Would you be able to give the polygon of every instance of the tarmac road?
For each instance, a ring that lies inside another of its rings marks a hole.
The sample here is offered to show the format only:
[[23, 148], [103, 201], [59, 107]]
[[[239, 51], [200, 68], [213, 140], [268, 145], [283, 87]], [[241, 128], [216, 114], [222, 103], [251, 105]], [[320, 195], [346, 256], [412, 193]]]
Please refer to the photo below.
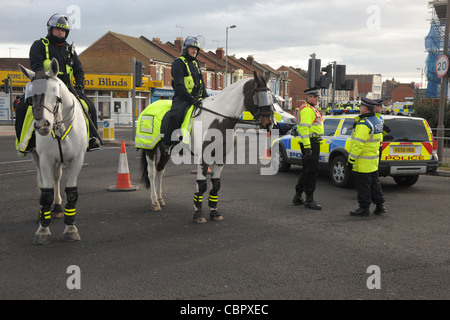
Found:
[[[225, 220], [198, 225], [191, 222], [195, 184], [194, 165], [168, 165], [164, 179], [164, 195], [167, 205], [161, 212], [151, 212], [149, 194], [139, 183], [139, 153], [134, 150], [129, 129], [117, 129], [116, 143], [108, 143], [99, 151], [87, 153], [85, 163], [79, 178], [79, 198], [77, 208], [77, 223], [82, 241], [71, 243], [62, 242], [63, 220], [54, 220], [51, 225], [52, 243], [44, 246], [32, 245], [33, 236], [38, 226], [36, 222], [39, 198], [35, 182], [36, 173], [29, 156], [20, 159], [15, 153], [13, 136], [0, 125], [0, 190], [2, 197], [0, 208], [0, 299], [136, 299], [200, 301], [213, 300], [352, 300], [357, 299], [380, 300], [429, 300], [450, 298], [449, 208], [450, 177], [422, 176], [415, 186], [400, 189], [391, 178], [381, 178], [388, 214], [361, 218], [349, 216], [348, 212], [357, 206], [356, 190], [335, 188], [326, 176], [320, 176], [315, 197], [323, 207], [322, 212], [290, 205], [300, 168], [292, 168], [289, 172], [272, 175], [260, 175], [261, 164], [236, 164], [224, 166], [218, 203]], [[110, 192], [106, 189], [116, 182], [121, 139], [126, 141], [131, 184], [140, 188], [132, 192]], [[69, 289], [74, 275], [79, 275], [80, 289]], [[73, 265], [79, 273], [67, 270]]]

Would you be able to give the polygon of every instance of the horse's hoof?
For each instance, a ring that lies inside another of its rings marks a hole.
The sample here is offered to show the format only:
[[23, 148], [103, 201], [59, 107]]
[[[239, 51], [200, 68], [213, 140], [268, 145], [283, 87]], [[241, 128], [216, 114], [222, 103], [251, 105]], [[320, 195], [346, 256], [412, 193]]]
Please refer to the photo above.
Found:
[[42, 245], [44, 245], [50, 243], [51, 233], [48, 228], [46, 228], [40, 227], [37, 232], [36, 232], [34, 237], [33, 244]]
[[216, 210], [211, 210], [210, 213], [210, 220], [215, 221], [221, 221], [223, 220], [223, 216]]
[[200, 223], [205, 223], [206, 221], [206, 219], [201, 211], [197, 212], [195, 212], [193, 216], [193, 222], [195, 223], [202, 224]]
[[64, 211], [63, 207], [59, 204], [54, 204], [52, 209], [53, 217], [53, 218], [60, 219], [64, 216]]
[[158, 202], [161, 207], [165, 207], [166, 205], [165, 200], [164, 202], [163, 198], [159, 198], [158, 201]]
[[156, 212], [156, 211], [160, 211], [162, 210], [161, 206], [157, 201], [156, 203], [152, 203], [151, 210], [151, 211]]
[[68, 242], [79, 241], [81, 240], [81, 238], [76, 227], [73, 225], [67, 225], [64, 231], [63, 236], [63, 240]]

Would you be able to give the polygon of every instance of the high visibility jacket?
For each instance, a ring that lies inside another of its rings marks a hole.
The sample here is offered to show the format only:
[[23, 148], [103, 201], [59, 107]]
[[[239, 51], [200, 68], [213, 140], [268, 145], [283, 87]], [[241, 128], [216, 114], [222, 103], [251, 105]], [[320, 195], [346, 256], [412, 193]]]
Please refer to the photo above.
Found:
[[349, 153], [349, 162], [353, 164], [353, 171], [363, 173], [370, 173], [378, 170], [379, 158], [379, 149], [382, 138], [383, 123], [375, 116], [371, 116], [363, 118], [357, 122], [356, 126], [351, 138]]
[[[49, 71], [50, 67], [51, 61], [49, 53], [49, 41], [46, 37], [41, 40], [45, 47], [45, 50], [46, 58], [43, 62], [43, 67], [45, 71]], [[66, 64], [65, 66], [66, 70], [65, 73], [69, 74], [69, 79], [73, 79], [73, 69], [70, 65]], [[68, 45], [66, 48], [68, 53], [68, 57], [70, 60], [71, 56], [71, 53]], [[64, 73], [61, 69], [58, 74], [62, 74]]]
[[310, 138], [315, 137], [321, 137], [324, 133], [324, 127], [322, 117], [320, 112], [313, 106], [306, 102], [300, 108], [297, 114], [297, 130], [300, 136], [300, 141], [306, 149], [311, 147]]

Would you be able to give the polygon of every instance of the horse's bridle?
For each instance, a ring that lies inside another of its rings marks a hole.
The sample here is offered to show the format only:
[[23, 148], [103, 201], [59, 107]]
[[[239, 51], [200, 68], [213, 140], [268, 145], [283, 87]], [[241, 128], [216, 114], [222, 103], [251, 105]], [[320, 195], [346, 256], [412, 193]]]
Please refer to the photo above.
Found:
[[[34, 119], [38, 120], [42, 119], [43, 115], [44, 109], [47, 109], [53, 115], [54, 119], [54, 125], [53, 129], [59, 129], [63, 123], [71, 119], [66, 119], [60, 120], [56, 119], [59, 112], [59, 109], [62, 104], [62, 99], [59, 93], [56, 96], [56, 103], [52, 110], [44, 104], [46, 93], [47, 92], [43, 92], [39, 94], [35, 94], [27, 99], [27, 105], [28, 104], [32, 104], [32, 108]], [[37, 81], [42, 80], [46, 81], [50, 78], [45, 74], [45, 71], [37, 71], [32, 81]], [[28, 100], [31, 97], [31, 101]]]
[[203, 106], [195, 107], [201, 110], [195, 114], [195, 109], [193, 113], [195, 117], [199, 116], [201, 111], [203, 110], [228, 119], [236, 121], [237, 123], [250, 124], [254, 124], [256, 119], [257, 122], [259, 122], [264, 118], [271, 118], [273, 114], [273, 102], [271, 93], [269, 88], [256, 88], [253, 97], [253, 102], [256, 107], [258, 111], [254, 116], [255, 120], [242, 120], [240, 118], [227, 116], [213, 110], [207, 108]]

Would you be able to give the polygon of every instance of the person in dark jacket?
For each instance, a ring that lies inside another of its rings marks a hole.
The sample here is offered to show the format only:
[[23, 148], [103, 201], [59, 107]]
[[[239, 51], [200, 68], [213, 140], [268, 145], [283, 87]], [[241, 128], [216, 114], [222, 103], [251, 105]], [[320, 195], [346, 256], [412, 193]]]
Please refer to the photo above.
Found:
[[172, 133], [181, 126], [186, 110], [192, 105], [201, 106], [201, 99], [208, 97], [203, 79], [202, 73], [199, 66], [197, 58], [199, 52], [201, 48], [197, 37], [191, 36], [186, 38], [183, 44], [181, 56], [172, 63], [171, 74], [172, 72], [172, 86], [174, 90], [174, 95], [171, 109], [169, 110], [167, 127], [164, 131], [164, 143], [166, 147], [166, 153], [170, 155], [170, 150], [177, 141], [172, 140]]
[[[97, 133], [97, 115], [96, 108], [84, 92], [84, 72], [81, 63], [73, 46], [66, 42], [68, 36], [71, 28], [71, 23], [69, 19], [62, 14], [54, 14], [49, 19], [47, 23], [47, 37], [34, 41], [30, 49], [29, 56], [31, 70], [35, 72], [44, 70], [49, 71], [50, 63], [53, 58], [57, 59], [59, 66], [59, 73], [58, 77], [70, 88], [72, 78], [75, 82], [75, 90], [78, 97], [85, 101], [89, 108], [90, 117], [95, 127], [90, 126], [90, 130], [89, 150], [99, 149], [99, 144], [95, 136]], [[22, 123], [28, 106], [22, 102], [17, 119], [19, 122], [16, 126], [16, 130], [21, 129]]]

